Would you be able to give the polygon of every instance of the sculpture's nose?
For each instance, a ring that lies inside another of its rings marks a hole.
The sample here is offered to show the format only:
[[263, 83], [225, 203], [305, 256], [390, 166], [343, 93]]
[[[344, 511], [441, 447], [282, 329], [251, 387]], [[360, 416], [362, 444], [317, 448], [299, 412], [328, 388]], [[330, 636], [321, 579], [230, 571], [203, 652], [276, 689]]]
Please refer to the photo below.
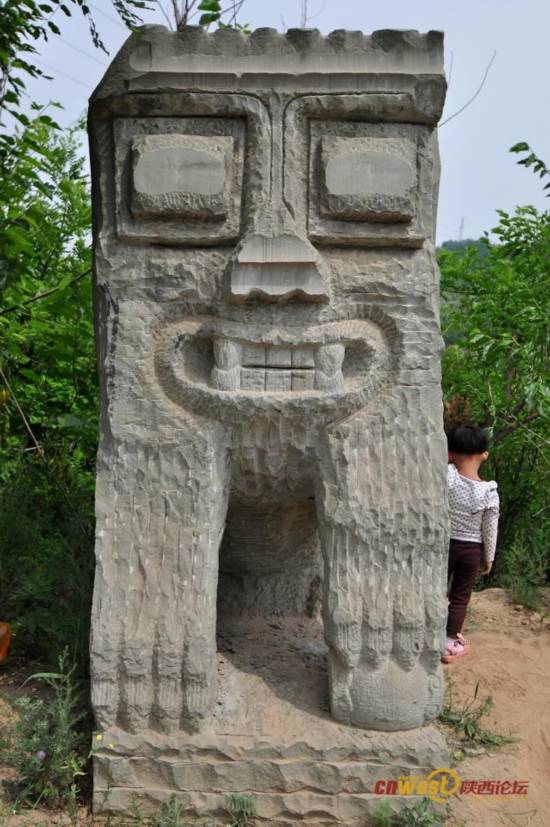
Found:
[[327, 284], [321, 273], [319, 255], [313, 246], [306, 240], [290, 232], [272, 236], [254, 233], [245, 238], [236, 255], [229, 273], [229, 294], [233, 300], [260, 299], [271, 301], [283, 300], [296, 297], [308, 301], [328, 301], [329, 297]]

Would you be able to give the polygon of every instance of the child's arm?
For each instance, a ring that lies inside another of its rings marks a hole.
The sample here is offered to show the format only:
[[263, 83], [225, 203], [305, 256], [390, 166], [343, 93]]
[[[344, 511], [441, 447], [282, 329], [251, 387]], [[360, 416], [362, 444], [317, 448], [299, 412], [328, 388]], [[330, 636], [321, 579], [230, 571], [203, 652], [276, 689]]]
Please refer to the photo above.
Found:
[[499, 497], [496, 489], [490, 492], [488, 503], [483, 513], [482, 520], [483, 561], [481, 570], [484, 575], [488, 575], [491, 571], [495, 554], [498, 530], [499, 508]]

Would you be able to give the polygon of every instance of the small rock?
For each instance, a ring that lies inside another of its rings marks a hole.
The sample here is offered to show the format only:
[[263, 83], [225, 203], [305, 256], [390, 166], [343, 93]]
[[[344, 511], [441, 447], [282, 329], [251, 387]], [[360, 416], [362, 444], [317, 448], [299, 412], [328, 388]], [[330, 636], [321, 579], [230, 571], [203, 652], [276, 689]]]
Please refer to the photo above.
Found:
[[470, 756], [475, 756], [484, 754], [486, 751], [484, 748], [480, 747], [468, 746], [464, 746], [463, 751], [465, 755]]
[[303, 652], [307, 655], [314, 657], [322, 657], [326, 656], [328, 651], [327, 647], [324, 643], [315, 641], [306, 641], [301, 648]]

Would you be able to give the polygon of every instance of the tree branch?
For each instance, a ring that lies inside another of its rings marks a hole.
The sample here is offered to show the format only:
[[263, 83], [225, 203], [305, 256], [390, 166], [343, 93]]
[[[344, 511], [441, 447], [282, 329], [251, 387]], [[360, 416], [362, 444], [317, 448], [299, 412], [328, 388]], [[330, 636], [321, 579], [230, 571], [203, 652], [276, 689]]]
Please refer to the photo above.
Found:
[[515, 431], [540, 417], [539, 412], [533, 411], [524, 419], [495, 434], [493, 437], [493, 444], [503, 439], [507, 436]]
[[90, 266], [87, 270], [80, 274], [69, 282], [62, 288], [59, 286], [52, 288], [24, 301], [0, 310], [0, 316], [24, 307], [29, 304], [42, 299], [66, 287], [71, 286], [92, 272], [92, 268]]
[[498, 52], [495, 50], [487, 66], [481, 82], [478, 88], [472, 97], [458, 110], [439, 124], [440, 127], [446, 124], [460, 114], [471, 105], [481, 92], [486, 81], [490, 70]]

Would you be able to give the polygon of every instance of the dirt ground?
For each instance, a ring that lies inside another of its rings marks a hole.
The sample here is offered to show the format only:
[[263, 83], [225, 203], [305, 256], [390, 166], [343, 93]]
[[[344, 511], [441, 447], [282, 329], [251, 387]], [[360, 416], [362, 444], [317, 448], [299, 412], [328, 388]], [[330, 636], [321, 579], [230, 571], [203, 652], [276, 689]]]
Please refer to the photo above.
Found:
[[463, 780], [509, 780], [528, 781], [528, 796], [475, 796], [468, 793], [452, 799], [450, 824], [454, 827], [470, 826], [491, 827], [548, 827], [550, 823], [550, 605], [541, 614], [513, 606], [501, 589], [489, 589], [473, 596], [466, 632], [472, 644], [471, 652], [464, 658], [444, 667], [455, 698], [471, 699], [479, 682], [478, 698], [492, 695], [494, 706], [486, 717], [486, 727], [496, 733], [517, 737], [517, 742], [459, 762], [455, 768]]
[[[465, 631], [472, 644], [472, 650], [467, 657], [443, 668], [452, 693], [452, 708], [458, 707], [472, 699], [478, 685], [477, 703], [490, 694], [495, 704], [482, 723], [492, 732], [517, 738], [514, 743], [469, 756], [453, 765], [462, 781], [528, 781], [527, 796], [496, 796], [465, 794], [453, 796], [447, 827], [548, 827], [550, 823], [550, 589], [542, 612], [533, 612], [512, 604], [501, 589], [489, 589], [473, 597]], [[5, 665], [0, 668], [0, 729], [11, 714], [8, 702], [21, 692], [36, 691], [28, 684], [23, 691], [18, 688], [26, 676], [36, 670], [26, 665]], [[0, 786], [0, 827], [54, 827], [73, 824], [66, 815], [35, 811], [13, 816], [6, 804], [2, 804]], [[221, 641], [220, 668], [227, 669], [234, 657], [230, 643]], [[82, 807], [78, 814], [79, 827], [92, 824], [88, 811]], [[10, 771], [0, 767], [0, 783], [10, 777]], [[317, 668], [318, 652], [312, 650], [310, 667]], [[460, 745], [455, 744], [452, 752], [465, 751]]]

